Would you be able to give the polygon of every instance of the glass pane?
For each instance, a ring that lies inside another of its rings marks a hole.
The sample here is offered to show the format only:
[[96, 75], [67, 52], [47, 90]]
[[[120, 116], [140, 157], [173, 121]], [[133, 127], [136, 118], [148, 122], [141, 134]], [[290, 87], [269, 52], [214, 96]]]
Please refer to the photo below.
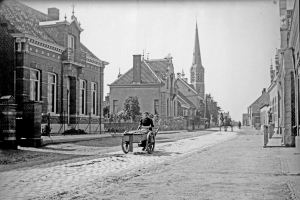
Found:
[[38, 80], [38, 71], [31, 70], [30, 73], [30, 79], [37, 80]]
[[52, 112], [52, 106], [53, 100], [52, 102], [53, 93], [52, 88], [50, 83], [48, 86], [48, 112]]
[[48, 76], [48, 82], [51, 83], [55, 83], [56, 82], [55, 77], [55, 75], [51, 74]]
[[35, 99], [33, 99], [37, 101], [38, 99], [38, 82], [36, 81], [34, 81], [34, 93]]
[[34, 82], [32, 81], [30, 81], [30, 100], [34, 100]]

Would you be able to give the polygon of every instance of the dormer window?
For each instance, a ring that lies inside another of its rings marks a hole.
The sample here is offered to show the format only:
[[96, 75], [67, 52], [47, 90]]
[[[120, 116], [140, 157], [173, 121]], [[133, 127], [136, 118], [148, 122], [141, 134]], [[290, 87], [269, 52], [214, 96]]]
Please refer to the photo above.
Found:
[[68, 48], [74, 49], [75, 47], [75, 41], [74, 36], [70, 35], [68, 35]]

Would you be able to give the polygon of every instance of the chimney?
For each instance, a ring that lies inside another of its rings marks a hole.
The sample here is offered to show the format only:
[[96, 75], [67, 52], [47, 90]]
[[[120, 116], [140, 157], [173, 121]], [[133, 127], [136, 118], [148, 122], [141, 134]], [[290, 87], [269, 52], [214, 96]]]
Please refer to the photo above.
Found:
[[177, 73], [177, 78], [181, 78], [181, 73]]
[[133, 55], [133, 83], [137, 83], [140, 84], [141, 82], [141, 55]]
[[263, 95], [266, 91], [266, 88], [263, 88], [262, 93]]
[[59, 20], [59, 9], [55, 8], [48, 8], [48, 16], [50, 17], [54, 20]]

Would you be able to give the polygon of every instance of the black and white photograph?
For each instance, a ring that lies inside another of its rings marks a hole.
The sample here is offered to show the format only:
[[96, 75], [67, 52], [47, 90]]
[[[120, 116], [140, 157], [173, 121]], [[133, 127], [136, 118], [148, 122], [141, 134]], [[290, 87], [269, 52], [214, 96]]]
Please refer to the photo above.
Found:
[[300, 29], [299, 0], [109, 0], [0, 0], [0, 200], [7, 200], [127, 200], [300, 200]]

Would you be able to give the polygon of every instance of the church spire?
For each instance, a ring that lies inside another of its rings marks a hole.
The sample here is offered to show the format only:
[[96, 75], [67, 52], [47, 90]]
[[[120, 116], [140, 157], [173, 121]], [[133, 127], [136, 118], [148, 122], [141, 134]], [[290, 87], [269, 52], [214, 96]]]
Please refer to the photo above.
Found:
[[193, 59], [193, 63], [192, 63], [193, 65], [202, 66], [201, 60], [200, 49], [199, 41], [198, 32], [197, 22], [196, 21], [196, 26], [195, 41], [194, 48]]

